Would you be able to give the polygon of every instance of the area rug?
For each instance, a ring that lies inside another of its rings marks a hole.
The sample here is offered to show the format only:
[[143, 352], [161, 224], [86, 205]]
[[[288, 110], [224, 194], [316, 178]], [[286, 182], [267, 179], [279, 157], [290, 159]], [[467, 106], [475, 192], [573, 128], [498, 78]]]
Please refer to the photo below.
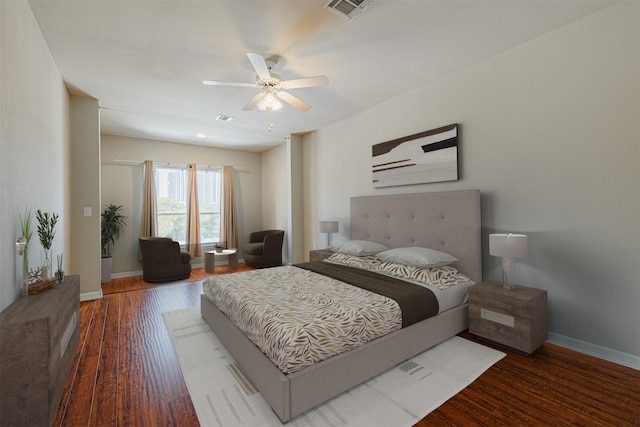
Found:
[[[467, 386], [506, 354], [456, 336], [375, 377], [370, 380], [291, 420], [287, 425], [297, 427], [307, 426], [326, 427], [353, 426], [411, 426]], [[260, 394], [244, 376], [231, 356], [200, 315], [200, 306], [162, 314], [177, 354], [181, 369], [201, 425], [206, 427], [213, 426], [229, 427], [242, 426], [279, 426], [283, 425]]]

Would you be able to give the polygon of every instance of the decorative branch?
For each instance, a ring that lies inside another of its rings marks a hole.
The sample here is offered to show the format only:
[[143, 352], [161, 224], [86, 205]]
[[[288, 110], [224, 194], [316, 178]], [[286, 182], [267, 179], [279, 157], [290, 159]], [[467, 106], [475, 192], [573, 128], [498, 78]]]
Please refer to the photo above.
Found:
[[51, 247], [53, 240], [55, 236], [55, 226], [57, 222], [58, 218], [58, 214], [54, 213], [50, 215], [47, 211], [43, 213], [39, 208], [36, 213], [36, 217], [39, 224], [37, 230], [41, 243], [44, 249], [48, 251]]

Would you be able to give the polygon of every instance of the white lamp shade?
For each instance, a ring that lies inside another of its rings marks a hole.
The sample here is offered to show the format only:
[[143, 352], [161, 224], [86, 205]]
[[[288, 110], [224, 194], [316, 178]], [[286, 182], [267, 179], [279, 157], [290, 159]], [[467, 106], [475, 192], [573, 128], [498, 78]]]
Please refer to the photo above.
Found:
[[506, 234], [489, 234], [489, 245], [490, 255], [502, 257], [515, 258], [523, 257], [527, 256], [528, 250], [528, 246], [527, 235], [519, 234], [513, 234], [510, 233]]
[[320, 221], [319, 229], [321, 233], [338, 233], [339, 223], [338, 221]]

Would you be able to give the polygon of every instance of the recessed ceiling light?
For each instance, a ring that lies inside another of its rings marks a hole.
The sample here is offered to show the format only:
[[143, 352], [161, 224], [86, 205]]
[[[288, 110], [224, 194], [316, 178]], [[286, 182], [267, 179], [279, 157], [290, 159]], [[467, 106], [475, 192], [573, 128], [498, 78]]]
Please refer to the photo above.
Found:
[[199, 138], [204, 138], [207, 136], [203, 133], [199, 133], [195, 135]]
[[221, 114], [217, 116], [216, 120], [225, 121], [230, 121], [234, 119], [235, 117]]

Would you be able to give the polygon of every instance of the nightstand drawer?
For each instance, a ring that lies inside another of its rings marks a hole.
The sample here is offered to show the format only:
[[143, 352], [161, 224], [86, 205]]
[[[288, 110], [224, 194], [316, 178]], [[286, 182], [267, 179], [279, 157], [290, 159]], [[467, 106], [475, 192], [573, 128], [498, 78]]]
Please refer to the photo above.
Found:
[[504, 289], [501, 284], [484, 282], [469, 288], [469, 331], [480, 337], [529, 354], [536, 350], [547, 338], [548, 334], [547, 323], [547, 296], [546, 291], [518, 286], [511, 290]]
[[511, 290], [504, 289], [500, 283], [497, 287], [483, 290], [470, 288], [469, 295], [469, 303], [500, 313], [504, 313], [524, 319], [531, 319], [538, 315], [538, 311], [544, 300], [546, 306], [546, 292], [534, 289], [521, 287], [517, 287]]
[[534, 324], [524, 319], [520, 319], [487, 309], [472, 309], [470, 305], [469, 316], [469, 331], [473, 334], [489, 340], [524, 352], [528, 354], [532, 353], [544, 340], [540, 342], [531, 335], [535, 328]]

